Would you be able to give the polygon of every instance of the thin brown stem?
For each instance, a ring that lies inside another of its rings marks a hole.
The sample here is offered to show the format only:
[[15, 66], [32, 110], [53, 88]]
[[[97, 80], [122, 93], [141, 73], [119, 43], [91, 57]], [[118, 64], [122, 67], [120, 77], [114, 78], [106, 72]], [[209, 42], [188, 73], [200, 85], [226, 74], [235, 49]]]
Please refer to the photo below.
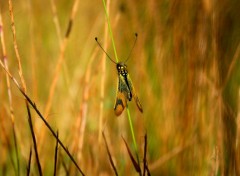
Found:
[[[6, 141], [5, 144], [6, 142], [6, 149], [9, 150], [10, 155], [9, 153], [9, 155], [11, 164], [12, 164], [14, 172], [17, 174], [17, 169], [14, 163], [14, 159], [11, 153], [13, 152], [11, 152], [12, 150], [12, 146], [10, 140], [8, 139], [11, 139], [7, 136], [5, 128], [3, 123], [2, 123], [0, 123], [1, 127], [1, 134], [3, 135], [3, 139], [7, 140]], [[3, 120], [4, 120], [2, 116], [0, 116], [0, 118], [1, 122], [3, 122]]]
[[14, 82], [18, 89], [35, 111], [43, 122], [44, 122], [45, 126], [48, 128], [51, 133], [59, 143], [64, 150], [67, 154], [71, 160], [77, 168], [82, 175], [84, 175], [84, 174], [71, 154], [58, 137], [57, 139], [57, 135], [49, 124], [46, 120], [45, 118], [38, 109], [36, 105], [23, 90], [20, 86], [16, 79], [12, 76], [12, 74], [8, 71], [0, 59], [0, 64], [1, 66], [8, 75], [12, 80]]
[[77, 130], [75, 138], [76, 143], [75, 145], [77, 149], [78, 157], [78, 161], [81, 161], [82, 151], [83, 147], [84, 139], [86, 124], [88, 108], [88, 104], [90, 87], [91, 74], [92, 70], [91, 71], [93, 61], [96, 56], [97, 52], [96, 53], [97, 49], [96, 47], [90, 59], [89, 60], [86, 71], [84, 81], [83, 93], [83, 97], [82, 101], [80, 105], [80, 110], [79, 115], [77, 119], [77, 126], [76, 130]]
[[32, 148], [31, 146], [30, 150], [28, 162], [27, 171], [27, 176], [30, 176], [31, 164], [32, 152]]
[[[57, 164], [58, 150], [58, 140], [56, 140], [55, 153], [54, 157], [55, 155], [54, 160], [54, 174], [52, 175], [56, 176], [57, 172]], [[57, 139], [58, 137], [58, 130], [57, 132]]]
[[18, 48], [16, 36], [16, 31], [14, 19], [13, 10], [12, 0], [7, 1], [9, 2], [9, 11], [10, 13], [12, 30], [13, 38], [14, 49], [18, 63], [18, 70], [22, 85], [24, 92], [26, 92], [26, 86], [25, 81], [23, 75], [21, 63], [21, 60]]
[[34, 131], [33, 127], [31, 114], [30, 110], [29, 105], [26, 100], [26, 104], [28, 116], [28, 120], [31, 132], [33, 142], [35, 154], [36, 159], [39, 173], [40, 176], [44, 175], [42, 174], [42, 170], [39, 157], [38, 153], [37, 144]]
[[53, 22], [54, 22], [57, 33], [58, 38], [59, 42], [59, 46], [61, 47], [62, 39], [61, 34], [61, 30], [59, 22], [59, 18], [58, 18], [56, 5], [54, 0], [51, 0], [51, 7], [53, 15]]
[[[20, 166], [18, 150], [18, 146], [16, 132], [15, 122], [15, 118], [13, 106], [12, 96], [10, 80], [8, 75], [6, 74], [7, 89], [8, 95], [9, 105], [11, 121], [13, 133], [14, 143], [16, 153], [17, 163], [17, 175], [21, 174], [20, 173]], [[0, 35], [2, 47], [3, 57], [3, 61], [6, 68], [8, 68], [8, 63], [6, 51], [4, 35], [3, 27], [2, 16], [1, 11], [0, 14]]]

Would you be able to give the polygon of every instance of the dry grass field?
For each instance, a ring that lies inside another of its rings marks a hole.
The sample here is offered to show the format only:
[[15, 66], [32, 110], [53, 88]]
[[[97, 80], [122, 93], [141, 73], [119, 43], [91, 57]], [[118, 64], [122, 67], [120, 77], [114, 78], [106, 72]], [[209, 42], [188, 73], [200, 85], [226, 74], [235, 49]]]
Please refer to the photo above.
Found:
[[[95, 36], [113, 60], [116, 60], [102, 0], [87, 1], [71, 0], [24, 0], [20, 1], [0, 0], [0, 58], [1, 62], [0, 73], [0, 176], [11, 175], [98, 175], [102, 176], [119, 175], [135, 176], [140, 175], [179, 175], [240, 176], [240, 12], [240, 2], [236, 0], [223, 0], [219, 2], [211, 0], [196, 1], [192, 0], [159, 0], [137, 1], [118, 0], [106, 2], [112, 31], [119, 61], [124, 61], [131, 51], [137, 31], [139, 37], [127, 63], [130, 76], [143, 109], [143, 114], [139, 111], [134, 101], [128, 102], [128, 108], [119, 117], [115, 116], [113, 107], [115, 103], [118, 76], [115, 63], [111, 62], [95, 41]], [[129, 120], [131, 117], [132, 127]]]

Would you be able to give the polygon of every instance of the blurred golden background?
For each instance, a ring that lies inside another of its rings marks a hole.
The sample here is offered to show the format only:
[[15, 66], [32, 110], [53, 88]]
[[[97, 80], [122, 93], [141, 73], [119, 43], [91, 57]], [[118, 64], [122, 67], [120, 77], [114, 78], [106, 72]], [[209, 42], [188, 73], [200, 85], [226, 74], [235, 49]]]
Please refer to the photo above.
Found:
[[[236, 0], [223, 0], [219, 2], [207, 0], [198, 1], [182, 0], [164, 0], [134, 1], [119, 0], [107, 2], [112, 29], [118, 55], [122, 62], [127, 58], [134, 41], [134, 33], [138, 32], [138, 39], [128, 63], [128, 70], [143, 108], [143, 115], [139, 112], [134, 101], [128, 103], [131, 115], [141, 163], [143, 158], [144, 135], [147, 134], [147, 162], [151, 175], [240, 175], [240, 123], [239, 116], [240, 88], [240, 60], [240, 2]], [[114, 53], [107, 25], [102, 1], [57, 0], [19, 1], [1, 1], [0, 6], [1, 22], [0, 26], [1, 46], [0, 53], [1, 61], [7, 63], [10, 72], [23, 87], [25, 82], [26, 92], [53, 129], [59, 133], [59, 137], [76, 160], [85, 175], [114, 175], [101, 132], [105, 133], [109, 148], [119, 175], [138, 175], [133, 166], [122, 138], [123, 136], [132, 150], [134, 149], [126, 110], [120, 117], [116, 117], [113, 110], [117, 85], [117, 74], [116, 67], [101, 50], [94, 39], [96, 37], [114, 60]], [[29, 175], [38, 175], [39, 171], [37, 166], [24, 98], [12, 81], [8, 82], [4, 68], [0, 68], [0, 156], [0, 175], [26, 175], [30, 161], [31, 165]], [[51, 175], [54, 171], [54, 155], [56, 140], [32, 107], [31, 110], [32, 120], [43, 175]], [[78, 175], [77, 169], [59, 146], [56, 175]], [[22, 68], [22, 77], [19, 73], [19, 61]], [[30, 150], [32, 150], [32, 156], [30, 160]]]

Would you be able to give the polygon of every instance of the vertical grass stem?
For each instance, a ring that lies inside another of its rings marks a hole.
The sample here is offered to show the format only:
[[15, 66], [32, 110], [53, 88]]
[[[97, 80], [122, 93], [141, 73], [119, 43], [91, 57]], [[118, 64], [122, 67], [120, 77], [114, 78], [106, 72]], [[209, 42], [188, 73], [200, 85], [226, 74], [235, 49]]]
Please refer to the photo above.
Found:
[[113, 36], [111, 27], [109, 18], [106, 5], [105, 0], [103, 0], [103, 4], [104, 8], [107, 21], [108, 25], [109, 32], [110, 34], [110, 38], [111, 38], [114, 51], [116, 62], [118, 62], [118, 58], [115, 45]]
[[132, 123], [130, 111], [128, 107], [125, 109], [127, 109], [128, 119], [130, 127], [132, 137], [134, 145], [135, 151], [136, 153], [137, 151], [137, 146], [134, 132]]

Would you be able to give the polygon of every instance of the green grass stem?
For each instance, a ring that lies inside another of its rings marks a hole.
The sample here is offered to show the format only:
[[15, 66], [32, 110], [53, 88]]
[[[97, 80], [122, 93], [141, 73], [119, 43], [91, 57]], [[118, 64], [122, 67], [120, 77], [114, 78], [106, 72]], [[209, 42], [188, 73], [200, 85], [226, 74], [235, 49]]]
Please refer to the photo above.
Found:
[[128, 119], [130, 127], [132, 137], [134, 145], [135, 150], [137, 153], [137, 146], [136, 142], [135, 135], [133, 128], [131, 117], [130, 111], [128, 107], [125, 109], [127, 109]]
[[105, 0], [103, 0], [103, 4], [104, 8], [107, 21], [108, 25], [109, 32], [110, 34], [110, 38], [111, 38], [114, 51], [116, 61], [118, 64], [118, 58], [115, 45], [114, 41], [114, 37], [113, 36], [111, 27], [109, 17], [106, 6]]

